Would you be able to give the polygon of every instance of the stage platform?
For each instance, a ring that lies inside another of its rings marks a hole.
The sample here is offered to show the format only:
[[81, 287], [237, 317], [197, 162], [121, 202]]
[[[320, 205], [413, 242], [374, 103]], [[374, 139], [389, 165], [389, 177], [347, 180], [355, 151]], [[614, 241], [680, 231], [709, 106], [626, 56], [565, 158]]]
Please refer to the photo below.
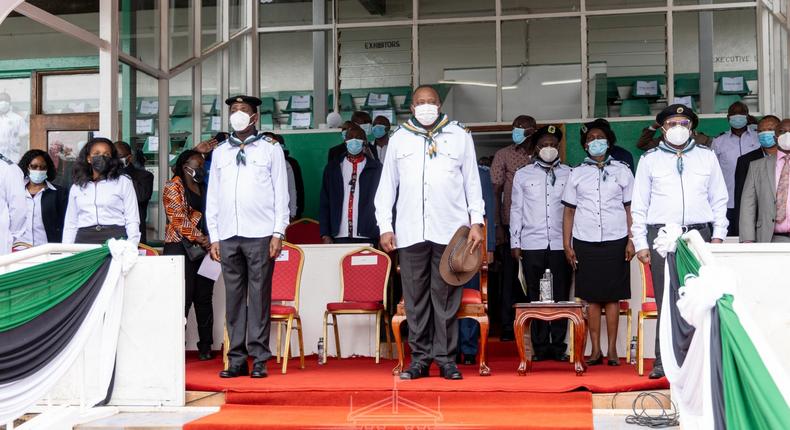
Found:
[[283, 375], [273, 359], [269, 364], [269, 377], [264, 379], [239, 378], [223, 379], [217, 375], [222, 368], [222, 358], [203, 362], [189, 354], [186, 365], [186, 390], [224, 393], [224, 404], [219, 412], [194, 421], [183, 427], [190, 430], [245, 428], [359, 428], [379, 424], [395, 425], [399, 428], [426, 426], [442, 428], [593, 429], [593, 395], [600, 393], [598, 403], [614, 402], [617, 393], [662, 390], [669, 387], [666, 379], [654, 380], [638, 376], [634, 367], [623, 363], [619, 366], [591, 366], [583, 376], [576, 376], [571, 363], [550, 361], [534, 363], [532, 372], [523, 377], [516, 374], [518, 360], [514, 343], [491, 342], [489, 364], [493, 375], [484, 377], [478, 375], [476, 366], [459, 366], [465, 377], [460, 381], [448, 381], [438, 377], [438, 370], [433, 366], [430, 377], [412, 381], [402, 381], [391, 373], [395, 360], [383, 359], [378, 365], [369, 357], [357, 357], [339, 360], [330, 358], [326, 365], [319, 365], [315, 355], [306, 358], [306, 369], [300, 369], [298, 359], [289, 360], [288, 374]]

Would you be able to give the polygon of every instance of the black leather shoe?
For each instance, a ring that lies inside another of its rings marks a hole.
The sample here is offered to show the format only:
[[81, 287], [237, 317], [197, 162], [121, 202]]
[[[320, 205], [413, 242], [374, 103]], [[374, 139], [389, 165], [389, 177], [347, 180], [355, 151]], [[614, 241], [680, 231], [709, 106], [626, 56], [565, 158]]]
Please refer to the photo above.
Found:
[[211, 351], [206, 351], [204, 352], [200, 352], [199, 355], [199, 360], [201, 361], [205, 361], [213, 359], [213, 355]]
[[411, 380], [418, 379], [422, 377], [429, 377], [429, 368], [416, 363], [412, 363], [405, 371], [401, 372], [399, 376], [401, 380]]
[[253, 369], [250, 375], [252, 379], [253, 378], [264, 378], [268, 376], [268, 372], [267, 370], [266, 363], [264, 362], [258, 362], [253, 365]]
[[229, 366], [229, 368], [220, 372], [219, 375], [222, 378], [233, 378], [241, 376], [247, 376], [249, 372], [248, 373], [248, 368], [246, 364], [236, 366]]
[[552, 359], [556, 361], [562, 362], [565, 361], [569, 361], [570, 358], [569, 355], [562, 352], [563, 353], [558, 353], [553, 355]]
[[441, 367], [440, 368], [440, 376], [446, 379], [451, 380], [460, 380], [464, 378], [454, 363], [448, 363]]
[[663, 367], [659, 365], [660, 366], [654, 366], [651, 372], [648, 377], [650, 378], [648, 379], [659, 379], [665, 376], [664, 372]]
[[597, 358], [591, 358], [586, 361], [586, 363], [588, 366], [597, 365], [601, 365], [603, 362], [603, 355], [601, 354], [599, 354]]

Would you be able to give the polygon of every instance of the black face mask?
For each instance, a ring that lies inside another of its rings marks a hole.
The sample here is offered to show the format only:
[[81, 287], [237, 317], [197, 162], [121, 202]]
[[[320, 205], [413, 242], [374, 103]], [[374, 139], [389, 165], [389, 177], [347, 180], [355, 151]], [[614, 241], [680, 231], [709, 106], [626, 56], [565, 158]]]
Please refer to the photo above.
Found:
[[106, 174], [110, 167], [110, 157], [101, 155], [91, 156], [91, 164], [93, 169], [97, 172], [101, 174]]
[[201, 169], [194, 169], [190, 167], [191, 173], [187, 172], [188, 175], [192, 177], [195, 182], [199, 184], [203, 183], [203, 182], [205, 178], [205, 174], [203, 170]]

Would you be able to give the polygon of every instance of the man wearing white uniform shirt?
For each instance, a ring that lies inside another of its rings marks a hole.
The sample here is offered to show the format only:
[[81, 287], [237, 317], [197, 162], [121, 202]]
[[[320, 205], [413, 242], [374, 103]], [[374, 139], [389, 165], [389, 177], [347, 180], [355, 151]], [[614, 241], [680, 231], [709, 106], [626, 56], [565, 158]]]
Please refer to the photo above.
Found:
[[3, 92], [0, 95], [0, 153], [13, 162], [18, 162], [22, 153], [21, 140], [29, 134], [28, 129], [23, 118], [19, 115], [11, 110], [10, 97], [7, 93]]
[[206, 219], [211, 243], [210, 254], [213, 259], [221, 262], [226, 291], [226, 317], [229, 339], [228, 368], [220, 372], [220, 377], [227, 378], [248, 375], [247, 356], [253, 356], [252, 378], [267, 377], [266, 361], [272, 356], [269, 346], [272, 280], [274, 260], [280, 253], [284, 231], [289, 221], [289, 195], [285, 156], [278, 142], [258, 132], [254, 126], [257, 121], [260, 98], [246, 96], [236, 96], [225, 100], [230, 107], [230, 121], [234, 132], [213, 151], [207, 192]]
[[13, 242], [23, 234], [26, 217], [26, 201], [24, 193], [25, 187], [22, 170], [1, 153], [0, 154], [0, 255], [5, 255], [11, 251], [11, 247]]
[[[482, 230], [484, 206], [472, 135], [460, 125], [439, 112], [441, 100], [436, 90], [429, 86], [419, 86], [413, 93], [411, 110], [414, 116], [391, 136], [381, 178], [375, 199], [376, 217], [381, 233], [380, 245], [387, 253], [398, 249], [412, 356], [409, 368], [400, 374], [400, 379], [415, 379], [427, 376], [431, 361], [435, 361], [445, 379], [463, 379], [455, 363], [458, 344], [458, 324], [455, 315], [460, 305], [463, 289], [450, 286], [440, 276], [439, 263], [445, 248], [459, 227], [471, 224], [468, 240], [473, 243], [470, 252], [476, 252], [483, 238]], [[397, 219], [393, 227], [393, 208], [396, 202]]]
[[728, 121], [731, 129], [714, 139], [711, 146], [717, 158], [723, 174], [728, 194], [727, 213], [727, 218], [730, 222], [728, 234], [732, 236], [738, 236], [738, 226], [735, 208], [739, 206], [735, 201], [736, 173], [737, 159], [743, 155], [760, 148], [757, 132], [752, 130], [748, 127], [748, 120], [749, 112], [748, 108], [744, 103], [737, 101], [728, 108]]
[[[637, 169], [631, 206], [633, 239], [638, 258], [642, 263], [651, 265], [653, 283], [660, 322], [662, 300], [664, 292], [664, 259], [649, 245], [653, 243], [660, 228], [668, 224], [681, 225], [686, 230], [697, 230], [706, 241], [721, 243], [727, 234], [728, 221], [726, 216], [728, 196], [724, 178], [717, 159], [713, 152], [705, 147], [696, 145], [691, 136], [691, 126], [697, 117], [691, 109], [683, 105], [676, 104], [667, 107], [657, 115], [657, 123], [662, 125], [663, 138], [658, 147], [646, 152], [642, 157]], [[658, 324], [656, 328], [656, 360], [649, 378], [656, 379], [664, 375], [661, 359]]]

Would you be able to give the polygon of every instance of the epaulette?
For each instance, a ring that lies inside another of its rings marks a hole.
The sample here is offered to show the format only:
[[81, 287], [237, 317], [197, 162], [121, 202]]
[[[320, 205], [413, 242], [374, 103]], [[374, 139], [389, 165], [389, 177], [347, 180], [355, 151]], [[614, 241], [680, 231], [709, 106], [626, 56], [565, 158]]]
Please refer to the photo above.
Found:
[[461, 122], [456, 120], [453, 120], [449, 123], [455, 125], [463, 129], [465, 132], [469, 133], [472, 131], [462, 123]]
[[706, 150], [712, 151], [712, 149], [711, 147], [706, 145], [697, 144], [696, 143], [695, 148], [705, 149]]
[[273, 145], [277, 144], [278, 142], [274, 139], [268, 136], [262, 134], [261, 139]]
[[0, 161], [3, 161], [12, 166], [13, 162], [2, 154], [0, 152]]
[[641, 157], [644, 157], [652, 153], [654, 153], [658, 151], [658, 147], [655, 147], [648, 150], [643, 153]]

